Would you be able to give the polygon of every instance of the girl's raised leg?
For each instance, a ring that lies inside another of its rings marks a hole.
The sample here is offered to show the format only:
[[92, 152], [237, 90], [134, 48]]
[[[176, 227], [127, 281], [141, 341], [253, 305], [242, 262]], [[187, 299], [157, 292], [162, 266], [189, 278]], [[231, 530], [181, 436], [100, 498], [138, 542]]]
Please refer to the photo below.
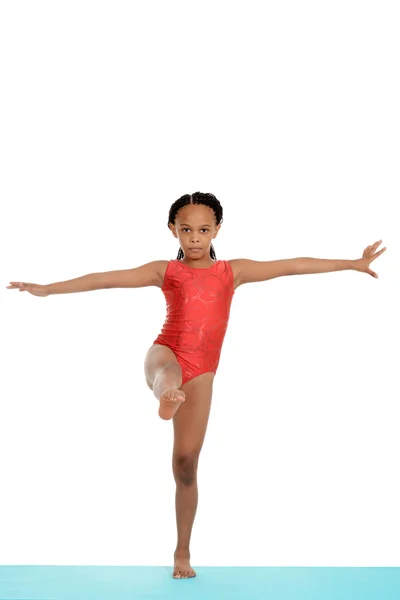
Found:
[[159, 416], [164, 420], [170, 420], [174, 415], [185, 398], [185, 392], [179, 389], [182, 384], [182, 371], [180, 366], [173, 351], [165, 346], [153, 344], [146, 355], [144, 368], [145, 370], [146, 382], [160, 403], [159, 410]]

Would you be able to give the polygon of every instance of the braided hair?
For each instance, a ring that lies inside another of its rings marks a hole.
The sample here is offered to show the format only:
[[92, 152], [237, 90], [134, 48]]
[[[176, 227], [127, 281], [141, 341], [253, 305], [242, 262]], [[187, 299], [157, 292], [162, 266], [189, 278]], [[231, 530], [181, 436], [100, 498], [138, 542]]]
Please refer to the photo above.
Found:
[[[172, 204], [169, 213], [168, 224], [175, 224], [176, 215], [181, 208], [189, 204], [202, 204], [210, 208], [214, 211], [217, 227], [223, 220], [223, 209], [218, 199], [212, 193], [206, 193], [196, 192], [190, 195], [186, 194], [182, 196]], [[210, 256], [212, 259], [216, 259], [215, 249], [211, 243], [210, 252]], [[184, 253], [181, 247], [178, 252], [177, 259], [180, 260], [184, 257]]]

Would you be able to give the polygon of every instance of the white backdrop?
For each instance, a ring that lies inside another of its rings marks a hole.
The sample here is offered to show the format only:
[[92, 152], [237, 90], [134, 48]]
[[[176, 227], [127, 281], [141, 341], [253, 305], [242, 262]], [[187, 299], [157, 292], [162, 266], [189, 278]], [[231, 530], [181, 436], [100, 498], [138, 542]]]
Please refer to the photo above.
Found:
[[113, 289], [41, 298], [5, 288], [13, 280], [47, 284], [91, 273], [135, 267], [157, 259], [175, 259], [180, 245], [166, 227], [170, 205], [184, 193], [213, 192], [224, 206], [224, 221], [214, 245], [218, 259], [247, 258], [262, 260], [302, 257], [359, 259], [365, 247], [381, 239], [388, 250], [370, 266], [380, 278], [353, 271], [284, 277], [237, 288], [214, 387], [212, 410], [199, 465], [199, 502], [191, 543], [192, 565], [400, 565], [399, 417], [399, 257], [397, 212], [399, 197], [399, 18], [397, 2], [177, 2], [3, 2], [0, 9], [1, 91], [1, 325], [0, 502], [0, 564], [91, 565], [172, 565], [176, 542], [175, 487], [172, 471], [173, 426], [158, 417], [158, 403], [144, 380], [144, 356], [165, 322], [165, 300], [159, 288]]

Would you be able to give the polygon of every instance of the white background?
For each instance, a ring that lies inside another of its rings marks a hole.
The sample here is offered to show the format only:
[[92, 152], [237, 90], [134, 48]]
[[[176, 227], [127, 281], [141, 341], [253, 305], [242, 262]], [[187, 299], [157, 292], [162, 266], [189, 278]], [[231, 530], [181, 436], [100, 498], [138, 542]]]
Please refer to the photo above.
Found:
[[47, 284], [91, 273], [130, 268], [155, 260], [176, 258], [180, 246], [167, 227], [169, 206], [184, 193], [213, 192], [223, 205], [225, 219], [214, 245], [218, 259], [247, 258], [263, 261], [300, 257], [359, 259], [365, 247], [381, 239], [388, 250], [370, 266], [380, 278], [353, 271], [284, 277], [237, 288], [216, 378], [209, 426], [198, 466], [199, 502], [191, 543], [192, 565], [400, 565], [399, 415], [399, 220], [394, 217], [399, 204], [399, 11], [398, 2], [231, 2], [98, 2], [72, 2], [2, 2], [0, 12], [1, 94], [1, 261], [0, 564], [93, 565], [172, 565], [176, 542], [175, 487], [172, 471], [173, 425], [158, 418], [158, 403], [144, 380], [144, 356], [165, 321], [165, 300], [159, 288], [113, 289], [41, 298], [5, 288], [11, 280]]

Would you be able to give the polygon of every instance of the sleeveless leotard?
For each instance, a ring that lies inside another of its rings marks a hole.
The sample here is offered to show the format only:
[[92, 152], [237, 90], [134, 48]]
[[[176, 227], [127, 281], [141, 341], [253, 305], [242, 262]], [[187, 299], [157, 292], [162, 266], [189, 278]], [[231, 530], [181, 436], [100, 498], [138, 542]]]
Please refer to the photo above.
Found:
[[202, 373], [211, 372], [216, 373], [219, 362], [222, 345], [228, 325], [231, 304], [234, 292], [233, 272], [230, 263], [224, 260], [216, 260], [212, 266], [206, 269], [190, 267], [176, 259], [168, 262], [162, 289], [167, 303], [167, 316], [161, 332], [153, 343], [167, 346], [174, 352], [182, 370], [182, 385]]

